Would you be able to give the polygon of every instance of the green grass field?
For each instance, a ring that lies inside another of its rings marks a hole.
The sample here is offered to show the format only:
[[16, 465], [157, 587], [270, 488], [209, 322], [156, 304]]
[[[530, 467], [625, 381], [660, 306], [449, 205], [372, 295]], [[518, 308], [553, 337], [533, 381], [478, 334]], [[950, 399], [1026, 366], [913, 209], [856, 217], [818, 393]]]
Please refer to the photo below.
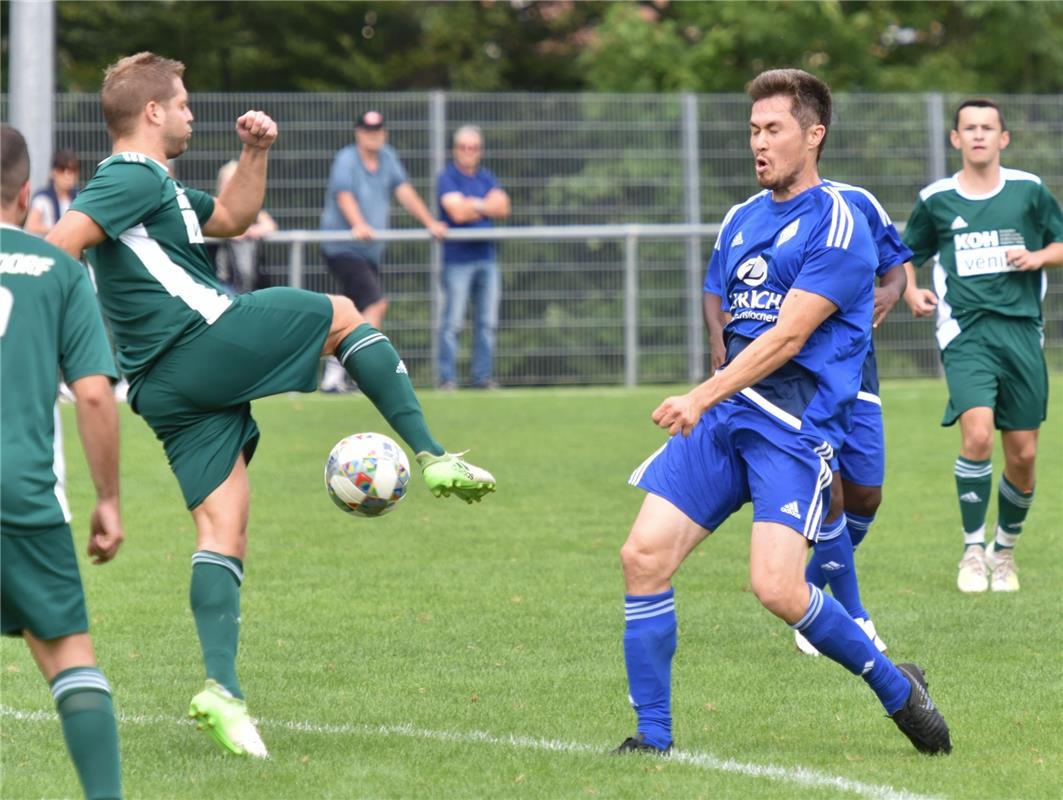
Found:
[[[884, 387], [888, 438], [886, 501], [859, 558], [864, 599], [896, 660], [915, 660], [926, 668], [933, 695], [952, 727], [954, 753], [945, 759], [920, 756], [894, 727], [864, 684], [830, 661], [799, 656], [788, 628], [760, 607], [748, 587], [748, 508], [730, 520], [688, 560], [675, 579], [680, 630], [673, 694], [678, 753], [669, 759], [606, 756], [633, 729], [621, 651], [623, 585], [617, 554], [642, 495], [624, 484], [630, 471], [663, 440], [648, 414], [669, 389], [532, 390], [422, 395], [436, 434], [451, 448], [473, 447], [470, 458], [496, 472], [501, 488], [477, 507], [431, 497], [419, 481], [393, 515], [372, 521], [344, 516], [328, 501], [320, 472], [331, 445], [348, 432], [388, 429], [363, 397], [283, 396], [255, 404], [264, 437], [251, 469], [253, 497], [239, 667], [242, 683], [272, 758], [255, 764], [226, 755], [182, 717], [201, 682], [201, 663], [187, 596], [194, 531], [159, 445], [141, 420], [123, 410], [123, 505], [128, 539], [114, 564], [83, 567], [97, 653], [116, 694], [127, 795], [136, 798], [652, 798], [1059, 798], [1063, 784], [1063, 523], [1063, 381], [1057, 379], [1039, 456], [1039, 494], [1018, 550], [1022, 591], [963, 597], [953, 586], [961, 544], [952, 471], [959, 434], [937, 426], [945, 395], [939, 382], [892, 383]], [[71, 797], [79, 793], [45, 686], [20, 641], [3, 640], [0, 712], [3, 798]], [[67, 405], [68, 468], [78, 547], [83, 548], [91, 490]]]

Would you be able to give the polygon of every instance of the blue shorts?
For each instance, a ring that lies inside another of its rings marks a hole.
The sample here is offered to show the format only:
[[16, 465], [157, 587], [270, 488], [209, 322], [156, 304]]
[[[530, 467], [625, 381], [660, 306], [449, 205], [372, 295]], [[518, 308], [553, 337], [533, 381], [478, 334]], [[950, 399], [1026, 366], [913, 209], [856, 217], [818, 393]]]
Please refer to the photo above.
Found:
[[884, 481], [885, 462], [883, 418], [881, 404], [861, 397], [855, 402], [852, 420], [852, 427], [838, 453], [838, 464], [843, 480], [860, 486], [881, 487]]
[[829, 505], [831, 474], [828, 462], [833, 456], [831, 445], [779, 427], [760, 410], [732, 400], [714, 408], [702, 417], [689, 436], [675, 435], [636, 469], [628, 482], [669, 501], [700, 526], [712, 531], [749, 500], [754, 504], [754, 521], [779, 523], [788, 526], [813, 543], [817, 539], [822, 518]]

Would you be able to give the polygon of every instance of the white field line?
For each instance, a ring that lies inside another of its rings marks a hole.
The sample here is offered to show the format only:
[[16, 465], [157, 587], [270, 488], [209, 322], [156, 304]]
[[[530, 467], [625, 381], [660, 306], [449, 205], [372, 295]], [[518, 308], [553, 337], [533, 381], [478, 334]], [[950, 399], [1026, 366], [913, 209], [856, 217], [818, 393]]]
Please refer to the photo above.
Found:
[[[481, 731], [441, 731], [417, 728], [411, 724], [385, 725], [351, 724], [320, 724], [308, 722], [275, 721], [258, 719], [260, 728], [273, 728], [302, 733], [365, 737], [404, 737], [462, 744], [477, 744], [540, 751], [557, 752], [600, 757], [608, 751], [605, 747], [565, 741], [518, 736], [497, 736]], [[801, 767], [784, 767], [740, 762], [732, 759], [722, 759], [707, 753], [673, 750], [666, 763], [677, 763], [711, 771], [729, 773], [803, 787], [826, 788], [874, 800], [935, 800], [935, 798], [886, 785], [869, 784]], [[182, 723], [191, 725], [191, 721], [160, 715], [133, 715], [119, 714], [118, 719], [122, 724], [151, 725]], [[21, 711], [0, 705], [0, 717], [33, 722], [56, 721], [56, 713], [44, 711]]]

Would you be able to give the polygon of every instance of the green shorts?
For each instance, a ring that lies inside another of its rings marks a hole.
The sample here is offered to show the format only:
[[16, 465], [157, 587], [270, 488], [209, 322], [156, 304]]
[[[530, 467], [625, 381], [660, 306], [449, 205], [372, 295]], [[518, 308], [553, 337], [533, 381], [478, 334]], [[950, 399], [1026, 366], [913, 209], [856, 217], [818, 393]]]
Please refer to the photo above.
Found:
[[290, 391], [310, 392], [316, 390], [319, 359], [332, 321], [332, 304], [326, 295], [279, 286], [235, 297], [233, 305], [200, 335], [165, 352], [134, 389], [133, 409], [146, 420], [162, 443], [189, 510], [198, 506], [229, 476], [241, 452], [250, 463], [260, 434], [251, 414], [250, 400]]
[[30, 531], [5, 527], [0, 533], [0, 631], [6, 635], [21, 635], [23, 630], [29, 630], [38, 639], [49, 640], [88, 631], [88, 621], [83, 590], [70, 527], [64, 524]]
[[946, 426], [954, 424], [963, 412], [976, 407], [993, 408], [995, 427], [1001, 430], [1037, 430], [1046, 417], [1048, 396], [1048, 379], [1042, 341], [1042, 329], [1038, 320], [990, 314], [978, 317], [942, 350], [942, 360], [949, 390], [949, 399], [942, 423]]

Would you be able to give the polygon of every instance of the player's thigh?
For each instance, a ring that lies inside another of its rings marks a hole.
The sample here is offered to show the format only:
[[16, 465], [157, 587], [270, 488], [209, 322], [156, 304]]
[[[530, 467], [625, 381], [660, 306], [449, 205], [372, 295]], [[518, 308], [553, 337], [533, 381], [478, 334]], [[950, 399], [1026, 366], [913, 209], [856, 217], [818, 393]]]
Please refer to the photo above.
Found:
[[1000, 370], [1000, 363], [992, 341], [991, 324], [985, 320], [980, 320], [961, 332], [942, 353], [942, 361], [949, 392], [949, 397], [942, 425], [952, 425], [966, 411], [973, 408], [982, 407], [992, 408], [996, 407]]
[[5, 635], [19, 635], [28, 630], [39, 640], [50, 640], [88, 631], [88, 621], [84, 595], [70, 528], [66, 523], [30, 533], [21, 531], [13, 535], [8, 527], [0, 536], [0, 628]]
[[635, 469], [628, 482], [665, 500], [702, 528], [712, 532], [749, 499], [744, 466], [732, 444], [727, 411], [717, 407], [702, 417], [689, 436], [674, 435]]
[[196, 338], [172, 348], [159, 359], [144, 379], [136, 394], [136, 409], [146, 416], [185, 411], [196, 412], [228, 408], [271, 395], [289, 391], [309, 392], [316, 390], [319, 359], [332, 322], [333, 308], [329, 296], [285, 287], [276, 287], [238, 296], [230, 309]]
[[864, 486], [881, 486], [884, 480], [885, 466], [884, 431], [882, 409], [880, 405], [870, 401], [858, 400], [854, 408], [852, 426], [838, 454], [839, 467], [843, 481]]
[[995, 427], [1004, 430], [1034, 430], [1040, 427], [1047, 414], [1048, 390], [1048, 378], [1041, 338], [1040, 327], [1035, 320], [1019, 319], [1015, 320], [1001, 320], [997, 325], [998, 333], [1000, 368], [999, 388], [995, 413]]
[[829, 506], [833, 474], [828, 461], [832, 454], [828, 445], [797, 433], [791, 434], [765, 420], [742, 430], [738, 437], [749, 480], [749, 490], [754, 506], [754, 522], [778, 523], [792, 529], [811, 542], [816, 542], [823, 519]]

